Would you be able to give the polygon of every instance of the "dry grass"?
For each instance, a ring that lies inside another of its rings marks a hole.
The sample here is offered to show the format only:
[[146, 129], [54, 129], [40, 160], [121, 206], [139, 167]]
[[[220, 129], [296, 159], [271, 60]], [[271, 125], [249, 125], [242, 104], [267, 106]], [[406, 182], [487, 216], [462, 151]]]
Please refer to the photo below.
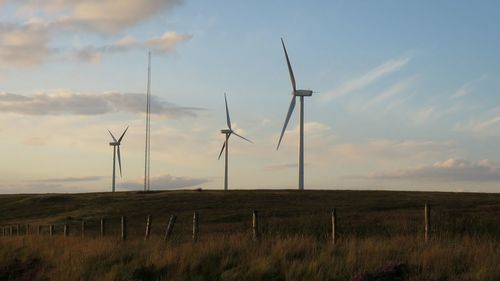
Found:
[[34, 260], [38, 261], [35, 279], [23, 279], [22, 275], [17, 279], [8, 280], [51, 280], [55, 281], [82, 280], [281, 280], [349, 280], [355, 273], [371, 271], [390, 261], [404, 262], [409, 265], [411, 280], [474, 280], [489, 281], [500, 280], [500, 245], [498, 240], [493, 238], [489, 239], [466, 236], [449, 240], [434, 240], [426, 244], [419, 238], [408, 236], [385, 238], [360, 238], [344, 239], [334, 246], [315, 238], [294, 236], [275, 239], [265, 239], [259, 242], [254, 242], [245, 235], [206, 237], [197, 243], [185, 242], [166, 244], [162, 241], [155, 239], [148, 241], [135, 240], [123, 242], [111, 239], [83, 239], [75, 237], [5, 237], [0, 240], [0, 265], [12, 264], [15, 258], [18, 264], [29, 264]]
[[[350, 280], [356, 273], [372, 271], [391, 261], [402, 262], [409, 266], [411, 280], [462, 281], [500, 281], [500, 194], [412, 192], [338, 191], [213, 191], [132, 192], [81, 194], [0, 195], [0, 227], [20, 223], [24, 234], [24, 224], [54, 224], [56, 236], [0, 237], [0, 280], [32, 281], [37, 280], [69, 281], [77, 280]], [[426, 201], [432, 206], [432, 242], [423, 244], [423, 206]], [[252, 210], [259, 210], [260, 224], [263, 240], [255, 243], [244, 234], [250, 231]], [[334, 206], [337, 210], [340, 243], [334, 247], [327, 242], [331, 224], [330, 211]], [[178, 216], [171, 241], [168, 245], [160, 241], [171, 213]], [[193, 210], [199, 212], [201, 241], [195, 244], [190, 242]], [[130, 241], [122, 242], [111, 238], [119, 237], [121, 215], [127, 215]], [[152, 240], [144, 242], [145, 219], [151, 213], [153, 217]], [[99, 239], [99, 219], [104, 216], [107, 220], [107, 239]], [[87, 221], [86, 239], [79, 239], [81, 220]], [[74, 237], [61, 237], [62, 227], [67, 222]]]

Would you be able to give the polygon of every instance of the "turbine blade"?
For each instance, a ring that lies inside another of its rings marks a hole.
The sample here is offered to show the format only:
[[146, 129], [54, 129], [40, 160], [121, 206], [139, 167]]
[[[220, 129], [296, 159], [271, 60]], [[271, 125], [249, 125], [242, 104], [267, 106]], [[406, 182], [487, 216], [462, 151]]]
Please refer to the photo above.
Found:
[[120, 147], [119, 144], [117, 147], [118, 161], [120, 173], [120, 177], [122, 177], [122, 173], [121, 162]]
[[128, 125], [127, 127], [121, 136], [118, 141], [120, 143], [123, 138], [129, 127]]
[[281, 40], [284, 52], [286, 57], [289, 73], [292, 85], [293, 90], [295, 93], [296, 89], [296, 84], [292, 68], [287, 52], [283, 39], [282, 37]]
[[231, 124], [228, 108], [227, 102], [226, 93], [224, 93], [225, 103], [226, 113], [227, 121], [227, 125], [230, 130], [231, 130]]
[[252, 141], [238, 134], [233, 131], [232, 134], [233, 134], [251, 143], [254, 143]]
[[222, 148], [219, 155], [218, 160], [219, 160], [224, 150], [226, 145], [226, 141], [224, 141]]
[[117, 141], [113, 134], [108, 130], [108, 131], [110, 134], [114, 142], [118, 142]]
[[296, 102], [296, 96], [293, 96], [290, 105], [285, 121], [281, 134], [279, 140], [277, 147], [277, 151], [278, 150], [283, 137], [285, 131], [289, 121], [294, 109]]

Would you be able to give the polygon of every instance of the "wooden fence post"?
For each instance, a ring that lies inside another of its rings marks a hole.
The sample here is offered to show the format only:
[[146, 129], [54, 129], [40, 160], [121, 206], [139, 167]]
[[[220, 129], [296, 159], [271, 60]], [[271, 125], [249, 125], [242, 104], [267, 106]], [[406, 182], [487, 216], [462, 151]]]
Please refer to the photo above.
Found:
[[64, 237], [67, 237], [69, 234], [69, 228], [67, 223], [64, 224], [64, 229], [63, 234], [64, 232]]
[[331, 237], [332, 235], [332, 244], [335, 245], [337, 241], [337, 219], [336, 210], [335, 207], [332, 211], [331, 216], [332, 232]]
[[51, 224], [49, 227], [49, 235], [52, 237], [54, 234], [54, 225]]
[[42, 227], [39, 223], [37, 226], [37, 235], [41, 235], [42, 231]]
[[259, 231], [258, 212], [255, 209], [253, 212], [252, 226], [253, 236], [253, 240], [258, 240], [260, 238]]
[[121, 218], [121, 240], [125, 241], [127, 238], [127, 231], [126, 218], [127, 217], [123, 216]]
[[10, 225], [9, 232], [9, 236], [13, 237], [11, 236], [13, 236], [13, 232], [14, 228], [13, 225]]
[[176, 217], [175, 215], [171, 215], [166, 229], [164, 240], [167, 241], [169, 237], [170, 237], [174, 227], [176, 219]]
[[148, 215], [146, 223], [146, 228], [144, 240], [148, 240], [150, 236], [151, 229], [152, 217], [151, 215]]
[[81, 225], [81, 235], [83, 239], [85, 236], [86, 227], [86, 223], [85, 220], [82, 220]]
[[100, 235], [102, 239], [106, 234], [106, 230], [105, 226], [106, 220], [103, 216], [100, 221]]
[[26, 224], [25, 227], [25, 235], [28, 235], [26, 236], [30, 235], [30, 224]]
[[193, 242], [197, 242], [199, 239], [199, 217], [197, 213], [195, 211], [193, 214], [193, 229], [192, 238]]
[[431, 217], [430, 219], [431, 211], [430, 206], [426, 203], [425, 202], [424, 211], [424, 219], [425, 227], [424, 225], [425, 233], [425, 240], [426, 244], [428, 242], [430, 238], [431, 224]]
[[20, 236], [21, 235], [20, 230], [21, 229], [20, 224], [17, 224], [16, 227], [16, 236]]

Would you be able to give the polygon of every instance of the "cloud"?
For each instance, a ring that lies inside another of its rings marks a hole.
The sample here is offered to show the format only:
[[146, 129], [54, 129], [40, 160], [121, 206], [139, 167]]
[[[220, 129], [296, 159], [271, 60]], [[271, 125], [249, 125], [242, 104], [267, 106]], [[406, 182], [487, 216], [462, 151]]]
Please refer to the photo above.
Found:
[[22, 24], [11, 24], [3, 23], [0, 27], [0, 62], [24, 66], [29, 66], [42, 63], [51, 54], [56, 53], [55, 49], [49, 47], [49, 43], [52, 38], [52, 35], [46, 24], [38, 20], [32, 20]]
[[[28, 96], [6, 93], [0, 93], [0, 110], [4, 112], [10, 112], [28, 115], [98, 115], [117, 112], [140, 113], [145, 112], [145, 94], [138, 94], [109, 92], [101, 94], [80, 94], [62, 90], [54, 93], [38, 93], [32, 96]], [[180, 107], [164, 101], [159, 100], [156, 96], [152, 96], [151, 107], [151, 112], [156, 115], [173, 118], [184, 117], [188, 116], [193, 117], [197, 116], [197, 111], [201, 110], [200, 108], [188, 107]]]
[[98, 181], [104, 178], [105, 177], [99, 176], [87, 176], [83, 177], [73, 177], [57, 178], [53, 178], [37, 180], [32, 180], [31, 182], [53, 183], [68, 183], [81, 182]]
[[[168, 174], [160, 176], [151, 178], [150, 187], [154, 190], [175, 189], [196, 186], [209, 182], [209, 180], [205, 178], [178, 177], [177, 177]], [[143, 180], [132, 181], [126, 182], [121, 185], [121, 188], [135, 190], [143, 190], [144, 186]]]
[[331, 100], [363, 89], [382, 78], [399, 70], [412, 60], [412, 56], [408, 56], [397, 59], [390, 60], [372, 69], [366, 73], [361, 76], [346, 82], [335, 89], [326, 94], [322, 98], [325, 100]]
[[265, 167], [264, 170], [269, 171], [277, 171], [290, 169], [295, 168], [297, 168], [298, 164], [294, 163], [290, 164], [284, 164], [270, 165]]
[[428, 121], [435, 111], [435, 108], [433, 107], [426, 107], [417, 111], [413, 114], [412, 114], [411, 118], [414, 124], [420, 125], [423, 124]]
[[54, 22], [59, 28], [82, 29], [104, 33], [118, 33], [134, 26], [161, 13], [169, 10], [185, 2], [181, 0], [150, 0], [146, 1], [138, 0], [120, 0], [122, 1], [111, 0], [21, 0], [20, 10], [25, 14], [38, 14], [42, 12], [47, 16], [54, 18]]
[[[192, 35], [170, 31], [158, 36], [154, 36], [140, 40], [128, 41], [121, 40], [111, 44], [95, 45], [73, 48], [63, 46], [57, 41], [60, 35], [84, 33], [98, 33], [105, 42], [110, 42], [109, 37], [117, 36], [155, 16], [168, 11], [184, 2], [183, 0], [150, 0], [146, 1], [134, 0], [124, 0], [120, 1], [110, 0], [20, 0], [14, 3], [13, 8], [17, 10], [17, 16], [25, 18], [25, 22], [0, 22], [0, 63], [19, 66], [30, 66], [40, 64], [56, 54], [63, 54], [57, 59], [64, 59], [68, 57], [76, 57], [77, 61], [92, 62], [99, 62], [104, 54], [129, 51], [134, 49], [147, 48], [159, 54], [166, 54], [175, 52], [178, 44], [189, 40]], [[59, 44], [52, 48], [51, 44]]]
[[178, 44], [190, 40], [192, 35], [173, 32], [165, 32], [162, 36], [153, 38], [143, 41], [141, 41], [131, 36], [127, 36], [114, 43], [97, 47], [95, 46], [87, 46], [77, 51], [76, 54], [77, 59], [81, 61], [94, 63], [100, 61], [103, 54], [112, 54], [126, 52], [138, 49], [149, 49], [155, 53], [160, 54], [166, 54], [175, 52]]
[[176, 33], [177, 32], [165, 32], [162, 36], [153, 38], [146, 41], [146, 45], [150, 47], [150, 48], [159, 52], [165, 53], [169, 53], [175, 51], [177, 44], [191, 39], [192, 35]]
[[402, 170], [397, 170], [386, 172], [379, 172], [371, 174], [368, 178], [374, 179], [391, 180], [427, 180], [450, 181], [476, 181], [481, 182], [496, 181], [500, 181], [500, 165], [487, 159], [474, 162], [462, 159], [450, 159], [440, 162], [435, 162], [433, 165], [421, 166], [414, 168]]
[[385, 159], [408, 158], [408, 152], [411, 151], [416, 156], [422, 157], [426, 155], [445, 152], [448, 153], [452, 152], [454, 147], [454, 143], [449, 141], [417, 140], [391, 140], [383, 139], [381, 140], [373, 140], [362, 143], [344, 143], [334, 146], [332, 150], [335, 154], [345, 158], [364, 159], [370, 158]]
[[386, 112], [404, 102], [404, 99], [394, 100], [393, 98], [398, 95], [408, 90], [410, 86], [414, 83], [415, 79], [414, 76], [406, 79], [399, 81], [392, 85], [388, 88], [371, 99], [363, 106], [365, 110], [374, 106], [382, 104], [386, 106], [385, 109]]
[[498, 108], [494, 108], [485, 112], [482, 117], [463, 123], [456, 123], [454, 130], [458, 132], [473, 134], [473, 135], [488, 136], [496, 135], [500, 133], [500, 107]]
[[451, 99], [455, 99], [463, 97], [473, 93], [474, 88], [476, 85], [478, 83], [485, 80], [488, 77], [484, 74], [480, 77], [469, 81], [461, 86], [460, 87], [450, 98]]

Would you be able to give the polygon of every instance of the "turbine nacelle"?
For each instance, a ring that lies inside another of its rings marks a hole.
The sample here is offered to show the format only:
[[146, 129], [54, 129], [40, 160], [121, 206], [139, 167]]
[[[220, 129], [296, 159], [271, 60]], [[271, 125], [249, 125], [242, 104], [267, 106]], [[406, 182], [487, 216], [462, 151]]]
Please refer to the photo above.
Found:
[[229, 134], [233, 133], [231, 129], [222, 129], [219, 131], [223, 134]]
[[110, 142], [109, 145], [112, 146], [117, 146], [121, 144], [117, 142], [116, 142]]
[[292, 95], [295, 96], [312, 96], [313, 92], [312, 90], [295, 90], [297, 91], [292, 91]]

